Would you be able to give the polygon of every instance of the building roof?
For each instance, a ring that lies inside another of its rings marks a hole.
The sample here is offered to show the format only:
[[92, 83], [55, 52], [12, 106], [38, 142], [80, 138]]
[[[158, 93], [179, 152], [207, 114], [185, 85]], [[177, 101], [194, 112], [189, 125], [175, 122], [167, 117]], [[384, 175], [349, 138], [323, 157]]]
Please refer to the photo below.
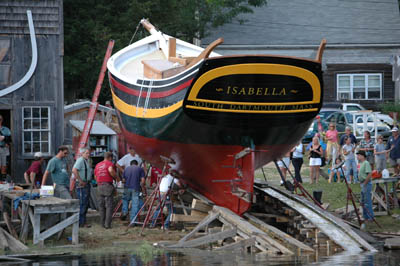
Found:
[[[93, 120], [93, 125], [91, 131], [90, 130], [90, 135], [116, 135], [117, 133], [113, 130], [107, 126], [102, 122], [97, 120], [95, 120], [94, 122]], [[70, 120], [71, 125], [81, 132], [82, 132], [84, 127], [85, 121], [83, 120]]]
[[266, 6], [255, 8], [253, 13], [242, 15], [238, 18], [246, 20], [242, 25], [237, 19], [214, 30], [209, 37], [202, 39], [202, 45], [206, 45], [220, 37], [224, 38], [224, 45], [318, 45], [323, 38], [327, 39], [328, 45], [343, 44], [400, 44], [400, 25], [399, 4], [397, 0], [290, 0], [268, 0]]
[[[91, 102], [89, 101], [80, 101], [82, 102], [77, 102], [72, 104], [66, 105], [64, 107], [64, 114], [87, 108], [90, 108]], [[98, 111], [109, 112], [107, 111], [112, 111], [112, 114], [116, 116], [115, 109], [102, 105], [99, 104], [98, 107]]]

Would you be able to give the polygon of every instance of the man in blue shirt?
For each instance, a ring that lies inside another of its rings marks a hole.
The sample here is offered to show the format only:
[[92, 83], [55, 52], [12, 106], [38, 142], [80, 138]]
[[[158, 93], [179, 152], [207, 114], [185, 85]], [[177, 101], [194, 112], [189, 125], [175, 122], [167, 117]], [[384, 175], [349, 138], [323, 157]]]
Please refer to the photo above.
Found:
[[48, 162], [47, 167], [42, 180], [42, 186], [46, 184], [47, 177], [51, 174], [52, 179], [54, 184], [55, 182], [54, 196], [65, 199], [70, 199], [72, 198], [69, 192], [69, 186], [70, 180], [69, 175], [67, 171], [66, 161], [64, 159], [69, 153], [68, 147], [64, 146], [60, 146], [57, 153], [55, 157], [54, 157]]
[[389, 161], [391, 165], [394, 169], [394, 174], [395, 176], [399, 175], [400, 171], [399, 166], [400, 168], [400, 144], [399, 131], [397, 127], [393, 127], [392, 132], [392, 136], [388, 139], [387, 144], [386, 150], [390, 150], [389, 157]]
[[138, 166], [137, 160], [132, 160], [129, 166], [124, 169], [123, 176], [123, 182], [125, 182], [124, 189], [123, 199], [122, 214], [121, 219], [124, 220], [128, 214], [129, 208], [129, 201], [132, 200], [132, 205], [130, 215], [130, 221], [132, 222], [139, 210], [140, 201], [139, 196], [141, 188], [144, 195], [146, 195], [145, 180], [145, 173], [143, 169]]

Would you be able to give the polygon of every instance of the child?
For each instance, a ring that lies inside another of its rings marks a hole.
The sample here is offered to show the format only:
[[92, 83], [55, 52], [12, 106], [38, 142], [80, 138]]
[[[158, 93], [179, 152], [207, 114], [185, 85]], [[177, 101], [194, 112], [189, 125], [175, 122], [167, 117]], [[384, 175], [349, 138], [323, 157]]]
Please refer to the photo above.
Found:
[[333, 165], [332, 169], [328, 169], [329, 178], [328, 182], [331, 183], [333, 179], [334, 182], [340, 182], [344, 177], [344, 172], [346, 171], [346, 167], [343, 165], [340, 169], [340, 167], [335, 169], [335, 167], [337, 167], [342, 163], [341, 156], [339, 156], [336, 160], [334, 166]]
[[[356, 148], [355, 144], [351, 143], [351, 138], [347, 136], [346, 136], [344, 140], [345, 141], [345, 145], [343, 145], [342, 150], [345, 157], [346, 174], [345, 175], [348, 182], [352, 182], [357, 183], [358, 181], [357, 168], [357, 164], [355, 158], [355, 148]], [[353, 169], [353, 173], [354, 179], [353, 181], [350, 175], [350, 170]]]
[[386, 169], [386, 153], [388, 152], [385, 148], [385, 144], [383, 143], [383, 139], [382, 135], [378, 135], [377, 139], [377, 143], [375, 145], [374, 149], [375, 161], [376, 169], [380, 172], [384, 171], [382, 170], [385, 169]]

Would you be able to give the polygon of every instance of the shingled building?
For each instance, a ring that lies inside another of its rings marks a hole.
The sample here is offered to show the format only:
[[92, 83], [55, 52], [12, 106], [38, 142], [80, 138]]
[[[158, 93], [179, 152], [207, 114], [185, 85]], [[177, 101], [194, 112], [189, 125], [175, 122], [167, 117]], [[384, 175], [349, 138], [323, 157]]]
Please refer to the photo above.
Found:
[[18, 182], [23, 180], [23, 173], [27, 168], [35, 152], [41, 151], [47, 158], [54, 155], [56, 148], [63, 143], [64, 136], [63, 123], [63, 104], [64, 100], [63, 81], [63, 0], [1, 0], [0, 5], [0, 113], [5, 119], [5, 125], [11, 128], [12, 134], [12, 139], [10, 163], [11, 176]]

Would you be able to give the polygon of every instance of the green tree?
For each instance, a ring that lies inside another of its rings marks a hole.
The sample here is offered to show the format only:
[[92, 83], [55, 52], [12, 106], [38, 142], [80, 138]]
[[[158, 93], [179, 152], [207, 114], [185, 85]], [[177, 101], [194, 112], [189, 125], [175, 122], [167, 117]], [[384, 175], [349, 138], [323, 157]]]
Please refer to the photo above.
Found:
[[[103, 60], [107, 44], [110, 39], [115, 40], [114, 53], [128, 45], [130, 41], [134, 42], [146, 36], [147, 32], [140, 27], [134, 39], [132, 38], [141, 18], [149, 18], [150, 22], [165, 33], [192, 43], [194, 37], [200, 39], [206, 36], [211, 28], [225, 24], [236, 18], [239, 14], [252, 12], [252, 8], [261, 6], [266, 4], [266, 0], [127, 0], [115, 0], [111, 1], [101, 0], [64, 0], [64, 69], [65, 93], [67, 100], [72, 101], [76, 98], [86, 98], [91, 99], [97, 80]], [[104, 103], [104, 101], [111, 98], [106, 78], [100, 96], [100, 102]]]

